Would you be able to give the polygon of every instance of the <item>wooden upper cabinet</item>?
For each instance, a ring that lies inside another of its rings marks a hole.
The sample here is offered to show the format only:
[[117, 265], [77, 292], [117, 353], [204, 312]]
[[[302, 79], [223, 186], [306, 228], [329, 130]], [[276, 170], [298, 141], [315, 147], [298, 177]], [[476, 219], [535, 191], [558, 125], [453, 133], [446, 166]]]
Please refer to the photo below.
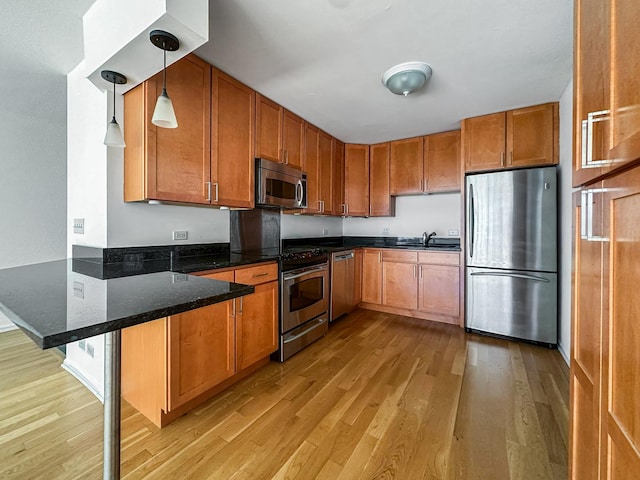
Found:
[[281, 106], [260, 94], [256, 94], [256, 130], [255, 153], [255, 158], [262, 158], [281, 163], [283, 162], [283, 114], [284, 110]]
[[390, 142], [390, 191], [391, 195], [397, 195], [419, 193], [423, 193], [423, 137], [416, 137]]
[[231, 207], [252, 208], [254, 204], [254, 186], [255, 182], [254, 163], [255, 107], [255, 91], [213, 67], [212, 82], [211, 160], [212, 193], [211, 203]]
[[345, 215], [345, 182], [344, 178], [345, 162], [345, 144], [334, 138], [332, 141], [332, 150], [333, 148], [332, 159], [333, 164], [332, 167], [332, 211], [333, 215]]
[[424, 173], [425, 177], [424, 186], [426, 192], [437, 192], [460, 191], [461, 173], [461, 134], [460, 130], [459, 130], [424, 136]]
[[304, 120], [286, 109], [283, 110], [283, 135], [282, 139], [283, 157], [283, 162], [288, 165], [295, 168], [302, 169], [304, 152]]
[[390, 192], [390, 143], [382, 143], [370, 146], [370, 172], [369, 176], [370, 210], [370, 216], [393, 216], [395, 213], [395, 198], [391, 197]]
[[506, 148], [507, 154], [506, 167], [519, 167], [541, 165], [548, 165], [557, 163], [558, 153], [558, 102], [511, 110], [506, 113], [507, 127]]
[[332, 137], [320, 130], [318, 142], [318, 154], [319, 194], [318, 198], [320, 203], [320, 213], [329, 215], [332, 214], [333, 206], [332, 178], [333, 172], [333, 154]]
[[365, 217], [369, 215], [369, 145], [345, 144], [345, 216], [358, 216]]
[[162, 90], [162, 73], [158, 74], [126, 93], [124, 97], [124, 134], [126, 145], [124, 152], [124, 201], [158, 200], [208, 204], [207, 187], [210, 177], [211, 66], [194, 55], [189, 55], [167, 68], [167, 89], [172, 101], [179, 126], [175, 129], [158, 128], [151, 121], [156, 101]]
[[462, 125], [463, 147], [465, 166], [465, 171], [498, 169], [505, 166], [506, 132], [506, 117], [504, 112], [497, 113], [463, 120]]
[[463, 120], [462, 125], [462, 145], [465, 171], [497, 170], [508, 168], [558, 164], [558, 103], [556, 102], [512, 110]]
[[312, 214], [320, 212], [319, 185], [319, 140], [320, 132], [318, 128], [305, 122], [304, 129], [304, 154], [303, 158], [302, 169], [307, 175], [307, 208], [302, 212]]
[[638, 36], [638, 20], [640, 16], [640, 3], [636, 0], [615, 0], [615, 6], [612, 10], [611, 29], [611, 50], [613, 54], [611, 58], [611, 111], [611, 126], [612, 148], [609, 155], [612, 161], [611, 168], [618, 168], [630, 162], [640, 158], [640, 40]]

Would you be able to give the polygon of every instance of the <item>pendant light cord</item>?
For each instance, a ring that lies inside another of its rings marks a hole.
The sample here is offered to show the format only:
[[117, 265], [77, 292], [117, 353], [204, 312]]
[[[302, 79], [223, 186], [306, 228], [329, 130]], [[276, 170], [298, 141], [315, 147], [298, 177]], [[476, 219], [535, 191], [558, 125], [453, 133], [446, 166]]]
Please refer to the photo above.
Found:
[[115, 117], [116, 99], [116, 90], [115, 92], [116, 84], [114, 80], [113, 87], [113, 115], [112, 120], [115, 121]]
[[166, 44], [163, 40], [163, 50], [164, 54], [163, 69], [163, 92], [166, 96]]

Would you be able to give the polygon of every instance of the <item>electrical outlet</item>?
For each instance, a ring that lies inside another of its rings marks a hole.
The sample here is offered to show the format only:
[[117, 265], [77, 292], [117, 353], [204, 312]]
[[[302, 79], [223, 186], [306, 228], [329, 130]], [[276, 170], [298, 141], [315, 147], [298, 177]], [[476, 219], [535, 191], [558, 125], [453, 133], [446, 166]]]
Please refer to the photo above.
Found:
[[185, 274], [174, 273], [172, 279], [172, 283], [176, 284], [177, 283], [187, 282], [188, 280], [188, 276], [189, 275]]
[[383, 235], [388, 235], [390, 232], [390, 228], [388, 227], [383, 227], [382, 231]]
[[322, 229], [322, 235], [327, 236], [328, 234], [328, 229]]
[[84, 340], [80, 340], [78, 344], [79, 348], [84, 351], [85, 349], [86, 351], [86, 341]]
[[188, 238], [188, 231], [173, 231], [173, 240], [187, 240]]
[[74, 281], [73, 284], [73, 296], [81, 299], [84, 299], [84, 283], [76, 281]]
[[73, 220], [73, 233], [78, 234], [84, 234], [84, 218], [77, 218]]
[[86, 351], [88, 355], [92, 358], [94, 358], [94, 346], [90, 343], [87, 342], [86, 347]]
[[455, 237], [459, 236], [459, 230], [455, 229], [449, 229], [448, 232], [448, 236], [452, 236]]

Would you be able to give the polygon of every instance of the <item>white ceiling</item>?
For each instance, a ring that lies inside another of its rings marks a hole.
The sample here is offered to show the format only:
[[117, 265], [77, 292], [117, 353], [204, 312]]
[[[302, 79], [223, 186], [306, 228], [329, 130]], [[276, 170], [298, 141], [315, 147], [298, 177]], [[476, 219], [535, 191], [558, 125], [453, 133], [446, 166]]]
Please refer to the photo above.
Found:
[[[459, 128], [459, 121], [464, 118], [522, 106], [558, 100], [571, 78], [572, 62], [573, 0], [211, 0], [209, 42], [197, 50], [196, 54], [343, 141], [355, 143], [373, 143]], [[392, 94], [381, 85], [381, 74], [390, 67], [405, 61], [424, 61], [433, 67], [433, 75], [425, 89], [406, 98]]]

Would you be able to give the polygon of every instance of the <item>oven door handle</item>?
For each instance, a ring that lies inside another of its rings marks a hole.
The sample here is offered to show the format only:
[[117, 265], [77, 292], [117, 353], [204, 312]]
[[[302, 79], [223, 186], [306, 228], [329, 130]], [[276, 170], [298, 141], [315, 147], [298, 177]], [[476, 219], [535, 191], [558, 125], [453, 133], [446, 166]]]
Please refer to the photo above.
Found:
[[286, 273], [283, 277], [283, 280], [286, 281], [295, 279], [312, 274], [317, 273], [326, 272], [326, 267], [322, 266], [324, 267], [312, 269], [297, 274], [291, 275], [287, 275]]
[[303, 331], [283, 341], [283, 344], [287, 344], [294, 341], [310, 332], [322, 324], [326, 322], [326, 318], [320, 318], [314, 324]]

